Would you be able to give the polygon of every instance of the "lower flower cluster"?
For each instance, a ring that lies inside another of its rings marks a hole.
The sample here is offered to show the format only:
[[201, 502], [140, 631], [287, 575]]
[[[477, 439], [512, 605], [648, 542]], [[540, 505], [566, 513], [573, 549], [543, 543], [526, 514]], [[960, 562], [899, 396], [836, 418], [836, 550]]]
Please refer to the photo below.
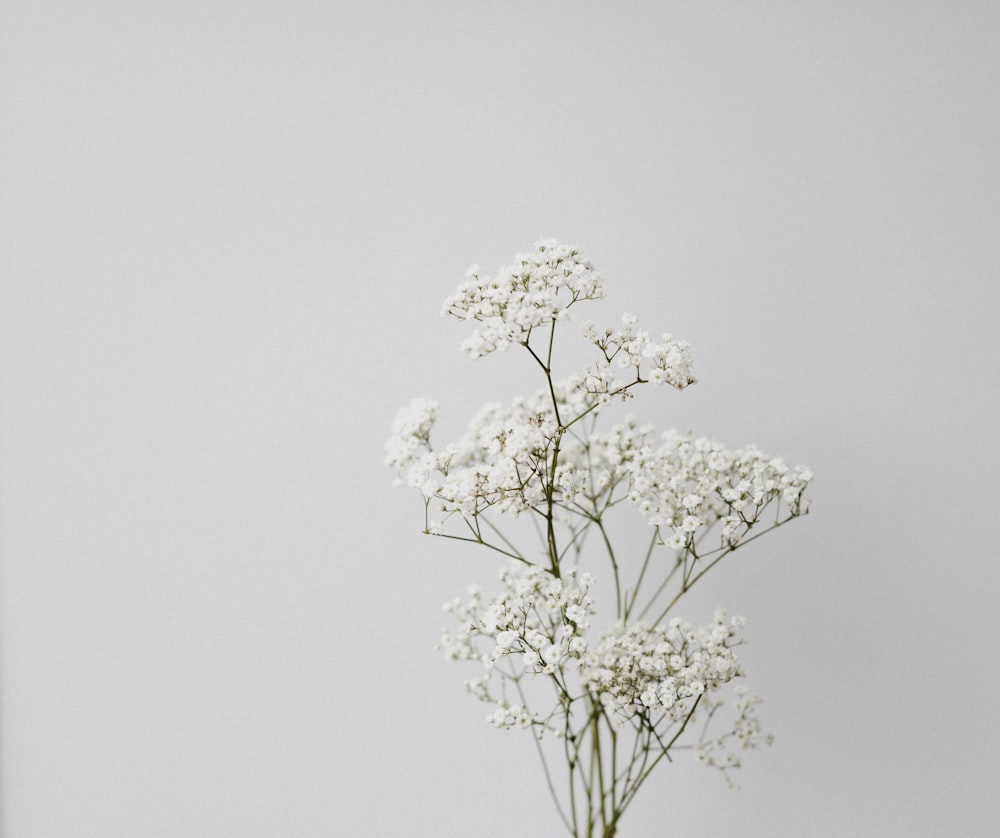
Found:
[[666, 715], [673, 719], [684, 718], [691, 708], [684, 701], [718, 689], [725, 683], [742, 673], [734, 652], [743, 620], [737, 616], [728, 621], [724, 612], [717, 611], [713, 623], [697, 630], [680, 618], [673, 618], [667, 626], [648, 627], [640, 624], [621, 632], [607, 635], [585, 659], [582, 668], [584, 686], [598, 696], [620, 727], [637, 714]]
[[[503, 679], [548, 675], [555, 678], [567, 699], [589, 696], [594, 703], [600, 703], [619, 729], [636, 718], [654, 728], [660, 719], [681, 720], [691, 712], [695, 698], [718, 691], [722, 686], [743, 673], [735, 653], [744, 619], [716, 611], [710, 624], [699, 628], [678, 617], [664, 625], [649, 626], [641, 623], [606, 633], [593, 648], [587, 638], [595, 611], [592, 576], [568, 570], [559, 578], [540, 566], [513, 563], [500, 571], [501, 592], [486, 601], [480, 588], [471, 586], [468, 599], [457, 598], [443, 606], [460, 623], [457, 629], [444, 629], [440, 645], [448, 659], [476, 661], [482, 665], [481, 676], [465, 682], [468, 690], [495, 708], [486, 719], [498, 728], [528, 728], [538, 721], [524, 704], [493, 695], [489, 684], [497, 666], [503, 662]], [[747, 716], [733, 733], [746, 730], [751, 738], [760, 731], [748, 727], [756, 717]], [[701, 758], [715, 764], [710, 754], [715, 745], [707, 745]]]
[[593, 601], [589, 593], [594, 581], [589, 574], [582, 574], [578, 581], [574, 570], [566, 570], [560, 579], [540, 566], [517, 564], [501, 569], [500, 579], [504, 589], [487, 603], [482, 603], [482, 592], [477, 588], [470, 588], [470, 600], [455, 599], [444, 607], [460, 621], [460, 629], [454, 633], [445, 629], [440, 645], [450, 660], [480, 660], [489, 674], [500, 659], [513, 658], [520, 671], [552, 674], [570, 660], [580, 660], [587, 650], [586, 632], [591, 624]]
[[[702, 764], [721, 770], [731, 788], [736, 786], [729, 772], [742, 766], [737, 751], [755, 750], [764, 745], [771, 745], [774, 739], [773, 735], [764, 733], [758, 713], [758, 709], [763, 699], [741, 684], [735, 688], [736, 699], [735, 704], [736, 715], [729, 732], [713, 739], [704, 740], [696, 746], [695, 755]], [[720, 700], [711, 707], [710, 713], [714, 715], [723, 705]]]

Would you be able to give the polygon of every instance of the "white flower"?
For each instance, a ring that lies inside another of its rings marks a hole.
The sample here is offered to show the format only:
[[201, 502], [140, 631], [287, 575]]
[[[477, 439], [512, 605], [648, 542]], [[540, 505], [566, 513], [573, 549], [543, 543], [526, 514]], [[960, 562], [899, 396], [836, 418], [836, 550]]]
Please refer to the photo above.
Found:
[[681, 503], [684, 508], [690, 511], [694, 511], [702, 503], [702, 498], [697, 495], [689, 493], [683, 497]]
[[471, 268], [465, 280], [445, 302], [441, 313], [463, 320], [474, 320], [483, 324], [461, 346], [471, 357], [480, 357], [496, 351], [504, 351], [513, 343], [526, 343], [532, 330], [549, 324], [561, 318], [569, 307], [582, 300], [593, 300], [604, 296], [603, 282], [590, 261], [584, 258], [578, 249], [550, 239], [536, 243], [533, 252], [518, 255], [513, 264], [501, 269], [495, 277], [480, 275], [477, 265]]
[[550, 645], [542, 651], [542, 658], [546, 664], [554, 665], [558, 662], [562, 655], [562, 648], [558, 645]]
[[687, 542], [686, 534], [684, 530], [679, 529], [674, 531], [670, 537], [665, 542], [667, 546], [676, 551], [678, 551], [684, 548]]
[[385, 443], [385, 464], [395, 467], [400, 474], [415, 461], [430, 450], [429, 435], [436, 418], [437, 403], [432, 400], [423, 398], [413, 398], [410, 403], [399, 411], [392, 425], [392, 434]]
[[678, 533], [692, 533], [721, 521], [720, 542], [733, 548], [757, 521], [766, 505], [782, 502], [788, 518], [801, 514], [807, 509], [803, 496], [812, 473], [802, 465], [791, 471], [781, 460], [768, 457], [753, 447], [733, 451], [712, 440], [683, 435], [674, 430], [663, 432], [661, 443], [657, 448], [640, 439], [620, 458], [628, 474], [629, 488], [626, 497], [653, 525], [672, 528], [666, 543], [674, 549], [683, 548]]
[[[733, 751], [737, 748], [742, 751], [759, 749], [761, 746], [773, 744], [773, 736], [763, 732], [758, 710], [762, 700], [758, 695], [751, 693], [745, 686], [737, 686], [734, 691], [736, 695], [735, 708], [737, 714], [728, 731], [709, 739], [704, 739], [696, 746], [695, 755], [699, 762], [707, 766], [719, 769], [731, 787], [736, 787], [728, 771], [740, 767], [740, 760]], [[722, 705], [721, 700], [709, 704], [713, 716], [720, 715], [716, 712]]]
[[510, 648], [518, 638], [518, 633], [511, 630], [497, 632], [496, 639], [496, 648], [499, 650], [509, 650]]
[[680, 527], [682, 531], [692, 533], [702, 526], [702, 520], [696, 516], [689, 516], [684, 517]]
[[[497, 662], [514, 657], [530, 672], [553, 672], [568, 661], [578, 662], [588, 649], [583, 633], [589, 628], [594, 603], [588, 592], [594, 581], [589, 574], [582, 574], [579, 582], [569, 568], [559, 579], [541, 567], [514, 563], [499, 572], [503, 590], [484, 604], [479, 588], [472, 588], [469, 601], [453, 600], [444, 607], [460, 622], [460, 630], [444, 630], [440, 646], [450, 660], [480, 660], [489, 675]], [[567, 620], [568, 611], [579, 617], [575, 622]]]
[[647, 330], [637, 328], [635, 315], [624, 314], [618, 328], [600, 331], [590, 322], [584, 323], [583, 334], [603, 355], [591, 369], [587, 382], [588, 391], [597, 394], [606, 394], [620, 390], [630, 381], [616, 379], [611, 368], [633, 371], [631, 384], [645, 379], [656, 385], [669, 384], [680, 390], [695, 382], [689, 345], [683, 341], [676, 340], [669, 334], [663, 335], [662, 343], [653, 343]]
[[581, 672], [584, 685], [601, 696], [603, 702], [614, 707], [621, 720], [628, 720], [641, 706], [680, 720], [690, 708], [684, 701], [714, 690], [742, 673], [733, 649], [739, 642], [735, 626], [726, 622], [726, 615], [720, 611], [714, 615], [713, 623], [698, 630], [676, 617], [667, 627], [638, 624], [621, 632], [606, 635], [595, 650], [583, 659]]

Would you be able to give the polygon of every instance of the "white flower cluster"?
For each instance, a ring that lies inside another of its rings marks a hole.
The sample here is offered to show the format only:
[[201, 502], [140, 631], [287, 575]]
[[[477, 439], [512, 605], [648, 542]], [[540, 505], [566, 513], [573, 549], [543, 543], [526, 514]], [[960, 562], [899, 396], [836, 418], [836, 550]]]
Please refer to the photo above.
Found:
[[712, 624], [697, 630], [679, 618], [672, 619], [668, 626], [647, 627], [639, 623], [621, 633], [607, 635], [583, 661], [582, 674], [584, 686], [599, 695], [605, 707], [615, 715], [616, 724], [622, 726], [636, 714], [666, 714], [673, 719], [683, 718], [690, 710], [687, 700], [716, 689], [741, 673], [733, 648], [740, 642], [736, 639], [743, 622], [739, 616], [727, 621], [725, 613], [717, 611]]
[[400, 485], [409, 481], [403, 479], [403, 474], [409, 470], [413, 464], [430, 451], [430, 433], [436, 418], [438, 405], [435, 401], [424, 398], [413, 398], [409, 404], [400, 410], [392, 424], [392, 433], [385, 443], [385, 464], [397, 470], [396, 484]]
[[[444, 608], [459, 620], [460, 628], [456, 633], [444, 630], [440, 646], [450, 660], [480, 660], [489, 674], [497, 662], [505, 658], [513, 658], [525, 672], [552, 674], [570, 661], [579, 661], [588, 649], [585, 634], [591, 624], [593, 601], [589, 593], [593, 583], [592, 577], [585, 573], [577, 581], [575, 570], [565, 570], [560, 579], [541, 567], [517, 563], [503, 568], [499, 575], [504, 589], [484, 606], [479, 588], [470, 589], [471, 598], [464, 603], [460, 598], [446, 604]], [[482, 691], [483, 682], [472, 682], [475, 691]]]
[[659, 527], [666, 543], [676, 550], [691, 545], [697, 532], [719, 520], [722, 525], [722, 544], [734, 547], [758, 519], [764, 507], [776, 500], [783, 502], [792, 517], [808, 510], [803, 494], [813, 474], [802, 465], [791, 470], [781, 459], [770, 458], [753, 446], [730, 452], [720, 443], [704, 438], [695, 439], [669, 429], [663, 436], [663, 443], [655, 448], [644, 445], [622, 457], [630, 478], [629, 501], [638, 507], [651, 524]]
[[529, 728], [535, 721], [535, 717], [521, 704], [513, 704], [505, 699], [498, 701], [495, 711], [486, 719], [497, 728], [504, 729], [515, 727], [523, 729]]
[[[440, 452], [433, 451], [428, 439], [438, 406], [428, 399], [416, 399], [395, 419], [393, 436], [386, 442], [386, 463], [397, 468], [397, 480], [421, 491], [426, 498], [438, 498], [445, 513], [458, 512], [468, 519], [495, 505], [498, 511], [521, 512], [543, 502], [549, 480], [565, 504], [581, 506], [623, 485], [626, 499], [660, 530], [664, 543], [676, 550], [691, 546], [707, 528], [719, 522], [721, 546], [735, 547], [759, 519], [766, 506], [780, 501], [790, 518], [808, 511], [804, 493], [813, 475], [804, 465], [793, 468], [752, 446], [732, 451], [716, 441], [670, 430], [663, 433], [658, 446], [652, 438], [653, 428], [630, 419], [584, 439], [561, 433], [548, 392], [540, 391], [529, 399], [517, 399], [507, 408], [491, 402], [479, 411], [460, 440]], [[567, 415], [576, 415], [586, 409], [588, 394], [581, 389], [579, 377], [555, 384], [557, 403]], [[549, 475], [552, 447], [557, 438], [561, 444], [559, 464], [554, 475]]]
[[[773, 735], [764, 733], [758, 713], [758, 707], [763, 702], [760, 696], [749, 691], [747, 687], [741, 685], [735, 688], [736, 698], [735, 707], [737, 715], [730, 732], [714, 739], [702, 742], [697, 745], [695, 751], [696, 758], [704, 765], [720, 769], [730, 786], [735, 786], [728, 772], [741, 766], [740, 760], [734, 750], [757, 750], [763, 745], [771, 745], [774, 739]], [[722, 702], [718, 702], [712, 709], [713, 713], [721, 706]]]
[[457, 510], [467, 517], [495, 504], [500, 511], [520, 512], [542, 501], [544, 494], [544, 476], [547, 470], [551, 446], [560, 432], [552, 409], [539, 400], [516, 399], [508, 408], [496, 403], [487, 403], [474, 417], [462, 438], [447, 448], [447, 460], [436, 495], [444, 501], [443, 508], [447, 511]]
[[583, 336], [600, 350], [603, 356], [588, 373], [585, 384], [587, 392], [597, 395], [601, 403], [607, 403], [625, 383], [615, 373], [615, 368], [632, 373], [632, 381], [648, 380], [655, 385], [668, 384], [680, 390], [696, 382], [689, 345], [686, 341], [677, 340], [671, 334], [663, 334], [660, 342], [654, 342], [647, 330], [638, 329], [635, 315], [626, 313], [622, 316], [621, 325], [613, 330], [598, 331], [590, 321], [582, 325]]
[[647, 442], [654, 430], [652, 425], [639, 425], [632, 416], [623, 422], [613, 426], [605, 433], [594, 432], [578, 444], [564, 444], [560, 465], [555, 476], [555, 483], [565, 503], [583, 506], [588, 502], [597, 503], [602, 497], [606, 500], [618, 485], [629, 479], [628, 462]]
[[695, 539], [714, 524], [721, 523], [721, 545], [734, 548], [772, 502], [781, 501], [789, 518], [806, 512], [809, 504], [803, 495], [813, 475], [805, 466], [789, 467], [780, 459], [771, 458], [752, 446], [737, 450], [726, 449], [721, 443], [672, 430], [663, 433], [659, 446], [654, 442], [652, 425], [640, 425], [631, 418], [603, 433], [593, 433], [578, 446], [564, 442], [555, 484], [566, 503], [583, 506], [611, 493], [617, 487], [623, 485], [626, 499], [640, 510], [650, 523], [660, 528], [664, 543], [676, 550], [694, 546]]
[[[428, 434], [435, 417], [436, 403], [425, 399], [416, 399], [401, 410], [393, 425], [393, 435], [385, 442], [386, 464], [397, 469], [397, 482], [420, 490], [425, 498], [437, 497], [444, 512], [459, 512], [468, 519], [493, 506], [499, 511], [521, 512], [543, 501], [552, 445], [562, 434], [557, 423], [549, 391], [540, 391], [530, 398], [517, 398], [508, 408], [492, 402], [484, 405], [474, 417], [462, 437], [441, 451], [432, 451]], [[578, 378], [554, 385], [561, 409], [578, 413], [584, 411], [586, 395], [578, 386]]]
[[532, 330], [560, 319], [569, 307], [578, 301], [602, 298], [604, 293], [603, 283], [591, 262], [583, 257], [578, 249], [550, 239], [536, 243], [532, 252], [518, 255], [513, 264], [501, 269], [495, 277], [480, 275], [478, 265], [470, 268], [466, 279], [444, 303], [442, 314], [454, 316], [462, 320], [477, 320], [483, 325], [461, 346], [473, 358], [508, 349], [513, 343], [525, 343]]
[[546, 469], [550, 446], [559, 432], [551, 410], [530, 405], [519, 399], [509, 409], [493, 402], [486, 404], [473, 419], [462, 438], [442, 451], [432, 451], [427, 430], [434, 417], [428, 400], [417, 399], [401, 410], [394, 425], [394, 433], [386, 443], [386, 464], [398, 469], [396, 481], [417, 489], [427, 498], [439, 498], [444, 512], [459, 512], [468, 519], [495, 505], [502, 511], [520, 512], [541, 501], [544, 493], [542, 475]]

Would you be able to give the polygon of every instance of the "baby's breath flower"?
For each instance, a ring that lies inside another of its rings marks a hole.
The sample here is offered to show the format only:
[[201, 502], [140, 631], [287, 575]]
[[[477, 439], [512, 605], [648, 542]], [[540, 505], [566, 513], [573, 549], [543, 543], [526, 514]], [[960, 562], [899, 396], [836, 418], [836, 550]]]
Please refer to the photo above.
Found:
[[[414, 399], [398, 413], [384, 451], [397, 482], [420, 492], [425, 504], [424, 532], [487, 547], [511, 559], [499, 574], [498, 593], [489, 597], [476, 585], [443, 606], [453, 619], [437, 646], [448, 659], [472, 662], [478, 674], [464, 682], [471, 695], [490, 705], [489, 723], [500, 729], [518, 728], [565, 741], [571, 788], [580, 791], [571, 823], [602, 824], [612, 833], [621, 814], [614, 801], [629, 801], [648, 772], [683, 734], [701, 762], [720, 769], [728, 782], [742, 751], [770, 742], [757, 719], [758, 698], [737, 686], [731, 730], [707, 733], [718, 722], [723, 687], [744, 674], [735, 653], [745, 621], [719, 611], [701, 629], [672, 614], [678, 601], [724, 554], [744, 542], [770, 504], [776, 511], [762, 527], [774, 527], [809, 510], [805, 493], [813, 473], [750, 447], [733, 450], [711, 440], [669, 430], [661, 433], [633, 418], [598, 427], [615, 402], [631, 399], [645, 383], [683, 389], [695, 382], [689, 344], [666, 333], [657, 338], [627, 312], [612, 329], [584, 322], [580, 331], [594, 354], [590, 363], [566, 378], [555, 377], [553, 344], [576, 303], [604, 297], [603, 281], [579, 249], [546, 239], [491, 278], [473, 266], [441, 313], [476, 325], [462, 348], [474, 358], [524, 345], [545, 381], [535, 392], [507, 403], [484, 404], [458, 439], [442, 447], [430, 443], [439, 405], [429, 399]], [[654, 527], [637, 579], [627, 580], [623, 569], [639, 565], [612, 544], [616, 530], [609, 517], [626, 502]], [[615, 628], [596, 634], [595, 576], [581, 569], [597, 558], [614, 581], [605, 617]], [[635, 736], [613, 754], [632, 765], [608, 763], [606, 745], [616, 736]], [[496, 522], [501, 514], [522, 516], [511, 534]], [[538, 714], [536, 699], [547, 694], [555, 702]], [[691, 724], [696, 710], [706, 723]]]
[[584, 258], [578, 249], [550, 239], [536, 243], [532, 252], [518, 255], [512, 265], [500, 269], [495, 277], [481, 275], [477, 266], [473, 266], [456, 292], [445, 300], [442, 313], [463, 320], [475, 320], [482, 324], [461, 346], [472, 357], [481, 357], [496, 351], [504, 351], [515, 343], [527, 343], [532, 330], [549, 324], [561, 318], [572, 305], [582, 300], [593, 300], [604, 296], [603, 282], [590, 261]]
[[628, 472], [631, 489], [627, 498], [653, 524], [675, 534], [666, 542], [677, 550], [676, 532], [692, 532], [717, 521], [722, 521], [721, 541], [724, 546], [734, 547], [759, 518], [765, 506], [778, 501], [783, 502], [788, 518], [805, 512], [803, 495], [812, 474], [802, 465], [792, 470], [781, 460], [768, 457], [753, 447], [732, 451], [713, 441], [668, 430], [663, 434], [660, 446], [643, 445], [631, 448], [623, 458]]
[[643, 709], [675, 719], [681, 719], [691, 708], [684, 701], [718, 688], [741, 673], [733, 648], [739, 644], [736, 624], [727, 623], [725, 613], [716, 612], [713, 623], [696, 631], [686, 622], [675, 618], [667, 627], [638, 624], [618, 633], [607, 634], [582, 663], [582, 678], [585, 686], [600, 696], [602, 703], [615, 714], [618, 723], [622, 725]]
[[497, 728], [505, 729], [513, 727], [526, 728], [532, 725], [533, 719], [525, 707], [520, 704], [513, 704], [503, 699], [498, 703], [495, 711], [486, 718]]
[[[385, 444], [385, 463], [396, 470], [400, 474], [416, 460], [430, 450], [429, 435], [435, 420], [438, 404], [433, 400], [422, 398], [414, 398], [408, 405], [399, 411], [392, 425], [392, 434]], [[403, 479], [397, 479], [397, 483], [401, 483]]]
[[[625, 313], [617, 329], [597, 330], [591, 321], [583, 323], [582, 335], [601, 352], [601, 357], [590, 370], [586, 382], [588, 392], [600, 395], [609, 395], [632, 383], [647, 380], [655, 385], [668, 384], [680, 390], [695, 382], [689, 344], [668, 334], [662, 335], [662, 342], [653, 342], [648, 331], [637, 327], [636, 315]], [[617, 377], [613, 369], [630, 372], [631, 377], [623, 379]]]
[[[754, 750], [773, 743], [773, 735], [764, 733], [759, 716], [759, 706], [762, 702], [762, 698], [741, 684], [734, 689], [736, 698], [734, 704], [736, 715], [728, 731], [710, 738], [703, 738], [695, 748], [695, 757], [705, 766], [720, 769], [730, 787], [737, 787], [729, 772], [742, 766], [736, 751]], [[711, 714], [715, 716], [724, 703], [720, 699], [711, 705]]]
[[533, 673], [550, 673], [572, 661], [578, 662], [588, 650], [585, 635], [590, 626], [594, 602], [589, 592], [594, 580], [584, 573], [578, 582], [571, 571], [558, 578], [541, 567], [514, 563], [504, 568], [499, 575], [504, 589], [484, 605], [477, 589], [468, 601], [453, 600], [444, 606], [460, 623], [460, 630], [444, 630], [439, 646], [451, 660], [481, 660], [489, 671], [501, 659], [519, 660], [525, 671]]

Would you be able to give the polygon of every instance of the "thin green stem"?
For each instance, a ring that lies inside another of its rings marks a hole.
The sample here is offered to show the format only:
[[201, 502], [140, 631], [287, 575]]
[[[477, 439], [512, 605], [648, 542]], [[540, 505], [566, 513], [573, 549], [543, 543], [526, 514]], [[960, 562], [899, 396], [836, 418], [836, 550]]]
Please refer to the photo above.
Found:
[[634, 606], [641, 586], [650, 562], [656, 544], [658, 532], [654, 529], [649, 545], [646, 552], [643, 564], [634, 588], [632, 592], [631, 602], [628, 601], [628, 592], [626, 592], [624, 614], [624, 621], [627, 623], [631, 610]]
[[[600, 401], [595, 401], [576, 417], [565, 425], [564, 428], [568, 429], [597, 409], [600, 404]], [[638, 384], [647, 383], [642, 379], [636, 379], [636, 380], [620, 387], [608, 393], [609, 398], [614, 398], [624, 393], [633, 387]]]
[[649, 601], [639, 614], [640, 619], [644, 618], [647, 613], [657, 601], [662, 593], [667, 587], [678, 570], [684, 566], [684, 558], [678, 557], [675, 561], [674, 565], [658, 587]]
[[544, 362], [534, 350], [527, 339], [522, 344], [542, 369], [545, 375], [556, 421], [557, 429], [552, 448], [551, 461], [548, 465], [548, 475], [543, 479], [546, 505], [545, 517], [546, 521], [546, 540], [550, 569], [554, 576], [560, 578], [559, 562], [560, 558], [555, 532], [553, 508], [555, 487], [554, 481], [559, 459], [561, 437], [565, 429], [562, 424], [551, 371], [551, 363], [554, 340], [555, 322], [551, 322], [547, 358]]
[[542, 369], [545, 374], [552, 402], [556, 420], [558, 426], [562, 427], [561, 419], [559, 414], [558, 401], [555, 393], [553, 380], [551, 374], [551, 361], [554, 338], [555, 324], [553, 320], [550, 332], [547, 361], [543, 361], [534, 350], [527, 341], [522, 344]]
[[[689, 576], [687, 572], [681, 588], [652, 624], [654, 626], [658, 625], [667, 615], [680, 598], [696, 584], [701, 578], [727, 555], [771, 531], [788, 522], [792, 518], [787, 518], [782, 521], [778, 522], [735, 545], [721, 547], [706, 556], [716, 552], [720, 554], [698, 572]], [[692, 562], [691, 569], [695, 566]]]
[[613, 571], [616, 600], [616, 618], [621, 620], [622, 612], [622, 599], [619, 570], [613, 547], [600, 516], [593, 519], [603, 539]]
[[608, 823], [606, 813], [605, 797], [606, 797], [602, 756], [601, 749], [601, 734], [599, 722], [600, 714], [595, 710], [592, 714], [591, 726], [592, 748], [593, 760], [597, 776], [597, 791], [600, 808], [600, 814], [602, 829], [606, 829]]
[[[544, 774], [550, 795], [557, 809], [558, 813], [566, 828], [572, 832], [572, 828], [563, 808], [553, 782], [547, 759], [541, 744], [541, 738], [542, 734], [537, 732], [533, 728], [532, 732], [536, 750], [542, 764]], [[527, 699], [521, 686], [519, 678], [513, 678], [523, 706], [527, 707]]]
[[547, 541], [551, 570], [554, 576], [560, 579], [559, 562], [559, 552], [556, 538], [554, 512], [554, 495], [555, 491], [554, 480], [559, 457], [561, 436], [557, 435], [554, 443], [550, 470], [545, 486], [546, 503]]
[[508, 557], [529, 565], [533, 564], [523, 557], [515, 553], [510, 552], [499, 547], [484, 540], [481, 536], [473, 537], [458, 536], [453, 534], [442, 533], [438, 533], [434, 536], [449, 539], [476, 544], [486, 547]]
[[677, 740], [684, 732], [704, 694], [697, 697], [679, 729], [669, 742], [661, 746], [662, 750], [636, 779], [633, 786], [627, 794], [623, 796], [621, 807], [623, 811], [663, 757], [668, 755], [670, 749]]
[[576, 793], [576, 775], [578, 763], [578, 752], [571, 753], [570, 747], [574, 739], [570, 726], [570, 716], [567, 708], [565, 723], [565, 727], [563, 739], [564, 749], [568, 767], [569, 795], [569, 807], [572, 820], [572, 832], [573, 838], [578, 838], [579, 832]]
[[486, 525], [510, 550], [514, 554], [523, 558], [523, 554], [501, 531], [489, 518], [482, 517], [482, 519]]

